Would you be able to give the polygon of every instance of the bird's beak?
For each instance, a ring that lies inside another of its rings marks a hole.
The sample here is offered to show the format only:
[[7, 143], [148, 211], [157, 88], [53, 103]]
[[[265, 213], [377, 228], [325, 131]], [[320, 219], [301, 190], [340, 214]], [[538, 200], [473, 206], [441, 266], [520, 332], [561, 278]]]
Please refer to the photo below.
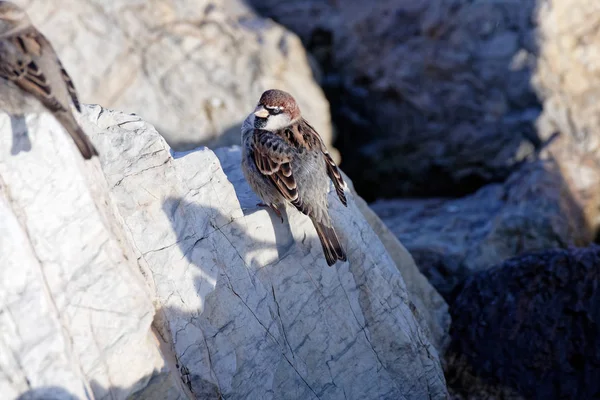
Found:
[[262, 105], [258, 105], [254, 112], [254, 115], [259, 118], [267, 118], [269, 114], [268, 110], [266, 110]]

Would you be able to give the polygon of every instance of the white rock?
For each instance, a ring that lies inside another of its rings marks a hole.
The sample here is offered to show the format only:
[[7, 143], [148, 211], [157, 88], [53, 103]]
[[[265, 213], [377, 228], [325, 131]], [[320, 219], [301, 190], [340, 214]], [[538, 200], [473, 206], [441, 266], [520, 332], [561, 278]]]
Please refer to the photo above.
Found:
[[14, 0], [27, 10], [35, 24], [51, 41], [73, 79], [83, 103], [91, 102], [130, 112], [137, 112], [155, 125], [173, 146], [180, 149], [196, 147], [199, 143], [224, 144], [238, 143], [239, 125], [256, 104], [262, 91], [271, 88], [283, 89], [293, 93], [305, 115], [330, 145], [332, 134], [329, 105], [320, 87], [316, 84], [303, 47], [298, 37], [272, 21], [259, 17], [240, 0], [154, 0], [150, 2], [137, 0], [85, 1], [59, 0]]
[[[68, 136], [50, 115], [28, 116], [30, 148], [18, 122], [0, 114], [0, 322], [0, 391], [4, 398], [35, 399], [139, 399], [230, 398], [234, 399], [325, 398], [446, 398], [447, 393], [438, 355], [447, 329], [447, 314], [443, 302], [417, 272], [411, 258], [390, 234], [386, 239], [381, 223], [361, 200], [349, 193], [349, 208], [344, 208], [331, 194], [332, 214], [349, 254], [349, 262], [328, 268], [311, 223], [306, 217], [290, 209], [286, 223], [254, 205], [258, 202], [241, 176], [238, 148], [221, 148], [215, 153], [205, 148], [175, 156], [155, 130], [138, 117], [87, 105], [81, 122], [100, 151], [105, 180], [97, 160], [84, 162]], [[402, 274], [411, 280], [406, 286]]]
[[50, 115], [30, 116], [26, 120], [33, 149], [24, 151], [28, 147], [22, 131], [25, 125], [0, 112], [0, 371], [0, 391], [2, 399], [70, 399], [75, 398], [122, 399], [147, 385], [148, 380], [166, 376], [166, 367], [149, 329], [154, 313], [151, 293], [140, 272], [141, 263], [118, 213], [109, 198], [105, 180], [97, 160], [84, 162], [70, 138]]
[[164, 340], [171, 343], [182, 377], [197, 398], [259, 399], [310, 398], [399, 399], [447, 398], [447, 393], [437, 350], [431, 343], [428, 328], [415, 318], [409, 293], [397, 266], [361, 212], [351, 193], [347, 209], [330, 193], [331, 214], [348, 253], [349, 262], [327, 267], [316, 234], [308, 218], [288, 208], [285, 224], [266, 210], [256, 208], [257, 199], [244, 181], [239, 165], [239, 148], [223, 148], [213, 152], [205, 148], [175, 155], [154, 129], [136, 116], [104, 110], [97, 106], [87, 108], [85, 126], [102, 154], [102, 163], [113, 199], [150, 271], [151, 285], [156, 288], [157, 304], [164, 318], [156, 324]]
[[442, 356], [449, 342], [449, 331], [451, 320], [448, 310], [448, 306], [442, 297], [419, 270], [412, 256], [404, 246], [362, 198], [354, 196], [356, 204], [379, 238], [394, 261], [406, 284], [410, 299], [415, 307], [415, 316], [423, 328], [429, 332], [431, 342]]

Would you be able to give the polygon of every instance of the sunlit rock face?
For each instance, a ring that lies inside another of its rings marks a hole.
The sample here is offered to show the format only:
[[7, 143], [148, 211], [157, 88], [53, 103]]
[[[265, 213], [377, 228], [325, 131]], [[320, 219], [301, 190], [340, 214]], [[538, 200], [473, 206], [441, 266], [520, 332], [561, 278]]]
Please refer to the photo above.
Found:
[[80, 122], [101, 156], [85, 162], [66, 133], [50, 115], [28, 115], [24, 123], [0, 114], [0, 216], [5, 223], [0, 226], [1, 294], [3, 337], [2, 366], [10, 379], [0, 380], [1, 391], [14, 397], [38, 395], [64, 399], [84, 398], [91, 393], [97, 398], [179, 399], [184, 398], [290, 398], [378, 398], [445, 399], [447, 392], [439, 357], [446, 344], [449, 319], [446, 304], [418, 271], [411, 257], [362, 201], [348, 188], [348, 208], [341, 205], [333, 190], [329, 196], [332, 218], [348, 254], [348, 261], [328, 268], [310, 219], [291, 208], [286, 210], [284, 221], [255, 205], [258, 201], [242, 177], [239, 147], [174, 153], [155, 129], [139, 117], [94, 106], [84, 106]]

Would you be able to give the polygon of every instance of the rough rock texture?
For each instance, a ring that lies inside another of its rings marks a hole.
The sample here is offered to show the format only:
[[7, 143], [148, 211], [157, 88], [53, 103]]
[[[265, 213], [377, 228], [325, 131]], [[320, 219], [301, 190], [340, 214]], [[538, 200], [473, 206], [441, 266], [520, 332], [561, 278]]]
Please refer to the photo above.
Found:
[[[554, 250], [524, 255], [510, 260], [492, 270], [480, 273], [468, 279], [451, 307], [453, 322], [451, 351], [464, 361], [481, 377], [511, 388], [527, 399], [592, 399], [600, 396], [600, 318], [600, 247], [594, 246], [584, 249]], [[450, 384], [465, 387], [463, 382], [457, 381]]]
[[267, 211], [256, 207], [257, 199], [246, 184], [239, 166], [240, 148], [222, 148], [215, 153], [205, 148], [185, 154], [174, 154], [154, 129], [138, 117], [92, 107], [87, 109], [87, 127], [103, 155], [102, 163], [114, 200], [151, 272], [149, 278], [156, 289], [158, 306], [165, 317], [156, 325], [164, 340], [171, 343], [183, 379], [197, 398], [208, 399], [350, 398], [361, 399], [395, 398], [414, 399], [445, 399], [447, 393], [437, 351], [431, 343], [427, 322], [434, 317], [421, 318], [415, 314], [421, 312], [411, 298], [398, 267], [359, 210], [354, 196], [349, 193], [349, 206], [345, 209], [330, 192], [331, 213], [341, 238], [347, 249], [349, 262], [327, 268], [318, 240], [309, 220], [299, 213], [288, 210], [285, 224]]
[[572, 195], [556, 162], [548, 159], [526, 165], [511, 175], [505, 183], [487, 185], [472, 195], [457, 199], [416, 199], [379, 201], [372, 204], [372, 208], [412, 254], [421, 270], [440, 293], [447, 296], [458, 282], [475, 272], [487, 269], [523, 252], [558, 247], [589, 244], [593, 238], [593, 232], [582, 209]]
[[[357, 206], [365, 218], [369, 223], [396, 264], [401, 273], [406, 285], [411, 300], [415, 306], [415, 314], [423, 326], [427, 326], [431, 334], [431, 341], [442, 356], [448, 343], [448, 332], [451, 321], [448, 312], [448, 307], [445, 301], [424, 275], [420, 271], [411, 255], [399, 240], [362, 198], [355, 194], [354, 198]], [[354, 187], [348, 177], [343, 176], [351, 189], [355, 193]]]
[[[177, 384], [168, 377], [168, 371], [150, 330], [154, 314], [152, 294], [139, 271], [143, 266], [118, 213], [109, 197], [107, 185], [97, 159], [85, 163], [70, 138], [50, 115], [30, 116], [25, 120], [15, 120], [0, 112], [0, 371], [0, 391], [3, 399], [123, 399], [146, 386], [149, 380], [162, 379], [164, 391], [171, 386], [178, 393]], [[24, 139], [27, 128], [31, 144]]]
[[328, 144], [332, 143], [329, 105], [321, 89], [315, 82], [303, 47], [297, 36], [274, 23], [259, 17], [240, 0], [159, 0], [145, 1], [137, 0], [89, 1], [67, 0], [15, 0], [24, 5], [38, 27], [51, 41], [76, 84], [81, 100], [140, 114], [153, 123], [172, 145], [179, 149], [196, 147], [199, 143], [226, 144], [239, 143], [239, 125], [256, 104], [262, 91], [273, 87], [287, 90], [295, 95], [304, 113]]

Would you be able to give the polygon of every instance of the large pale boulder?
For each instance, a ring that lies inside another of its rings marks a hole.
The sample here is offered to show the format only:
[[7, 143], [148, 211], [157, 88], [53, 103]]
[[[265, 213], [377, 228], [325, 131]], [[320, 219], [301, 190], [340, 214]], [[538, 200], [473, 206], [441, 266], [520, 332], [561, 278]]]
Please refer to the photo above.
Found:
[[239, 126], [245, 115], [253, 109], [262, 91], [273, 87], [287, 90], [294, 94], [306, 116], [322, 135], [327, 143], [332, 143], [329, 105], [321, 89], [315, 82], [305, 51], [297, 36], [278, 25], [258, 16], [240, 0], [143, 0], [82, 1], [74, 0], [15, 0], [26, 8], [34, 22], [53, 44], [75, 83], [83, 102], [92, 102], [130, 112], [137, 112], [154, 124], [172, 146], [179, 149], [195, 148], [199, 143], [230, 144], [239, 142]]
[[[241, 172], [239, 147], [222, 148], [214, 152], [204, 147], [188, 153], [173, 153], [154, 129], [138, 117], [96, 107], [87, 108], [85, 125], [102, 153], [102, 162], [112, 196], [139, 250], [148, 264], [152, 284], [156, 289], [156, 302], [164, 317], [155, 324], [165, 342], [170, 343], [183, 379], [197, 398], [264, 399], [354, 398], [359, 399], [394, 398], [416, 399], [448, 397], [436, 346], [439, 332], [433, 333], [428, 324], [436, 318], [426, 309], [417, 309], [430, 300], [413, 302], [409, 291], [400, 270], [361, 212], [355, 196], [350, 193], [347, 209], [330, 193], [331, 214], [348, 253], [349, 262], [327, 267], [319, 242], [308, 218], [292, 210], [287, 210], [284, 223], [266, 210], [256, 207], [257, 199], [247, 185]], [[446, 307], [438, 295], [436, 307]], [[436, 324], [448, 324], [447, 315]]]
[[[146, 386], [149, 381], [161, 381], [160, 390], [182, 393], [176, 380], [172, 380], [150, 328], [154, 315], [153, 294], [143, 279], [140, 269], [145, 267], [112, 201], [98, 159], [84, 162], [71, 140], [58, 123], [49, 115], [28, 116], [26, 121], [11, 120], [6, 114], [0, 113], [0, 367], [0, 392], [3, 399], [87, 399], [123, 399]], [[30, 150], [24, 135], [25, 128], [33, 145]]]
[[0, 364], [4, 372], [0, 390], [6, 398], [33, 399], [109, 398], [114, 399], [252, 398], [370, 398], [447, 399], [447, 392], [439, 357], [446, 344], [449, 318], [446, 304], [422, 276], [409, 255], [360, 198], [348, 191], [349, 207], [343, 207], [331, 192], [332, 215], [349, 255], [349, 262], [327, 267], [313, 227], [307, 217], [288, 209], [285, 223], [256, 205], [257, 200], [242, 177], [237, 147], [174, 153], [155, 129], [139, 117], [86, 105], [80, 121], [101, 153], [100, 160], [83, 161], [68, 136], [50, 115], [28, 116], [25, 123], [0, 115], [0, 216], [4, 222], [0, 227], [0, 305], [2, 309]]

